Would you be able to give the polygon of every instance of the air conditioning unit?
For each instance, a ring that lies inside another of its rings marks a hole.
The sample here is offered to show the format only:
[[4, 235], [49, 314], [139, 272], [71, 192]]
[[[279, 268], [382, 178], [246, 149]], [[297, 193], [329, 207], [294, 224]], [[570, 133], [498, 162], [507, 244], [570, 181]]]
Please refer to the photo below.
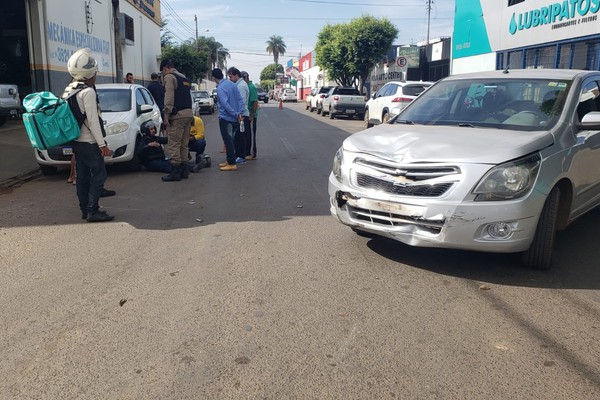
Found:
[[120, 17], [120, 37], [122, 44], [130, 46], [134, 45], [135, 41], [134, 28], [134, 19], [130, 16], [121, 12]]

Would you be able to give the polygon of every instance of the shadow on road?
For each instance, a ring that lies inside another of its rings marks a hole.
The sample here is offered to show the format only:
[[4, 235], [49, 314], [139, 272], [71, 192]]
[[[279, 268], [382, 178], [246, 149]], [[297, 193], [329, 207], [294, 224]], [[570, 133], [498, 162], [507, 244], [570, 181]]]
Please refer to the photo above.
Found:
[[548, 271], [540, 271], [523, 267], [518, 254], [498, 254], [439, 249], [419, 248], [408, 246], [390, 239], [380, 238], [371, 239], [367, 244], [369, 248], [387, 259], [439, 274], [502, 285], [545, 288], [600, 289], [600, 268], [597, 263], [600, 258], [600, 249], [597, 238], [589, 236], [600, 224], [600, 209], [596, 209], [571, 225], [564, 231], [558, 233], [556, 242], [552, 269]]

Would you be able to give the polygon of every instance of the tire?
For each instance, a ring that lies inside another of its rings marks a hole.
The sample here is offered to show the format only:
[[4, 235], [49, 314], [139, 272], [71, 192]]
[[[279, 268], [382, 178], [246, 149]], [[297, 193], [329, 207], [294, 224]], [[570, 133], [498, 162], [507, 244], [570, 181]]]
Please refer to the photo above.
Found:
[[382, 124], [385, 123], [386, 123], [390, 120], [390, 116], [388, 112], [387, 111], [383, 113], [382, 118]]
[[264, 103], [268, 103], [268, 99], [266, 99], [265, 98]]
[[309, 110], [311, 113], [315, 111], [315, 109], [314, 108], [309, 106]]
[[332, 111], [330, 107], [328, 114], [330, 119], [335, 119], [335, 115]]
[[309, 110], [309, 106], [307, 104], [305, 107], [306, 110]]
[[327, 113], [323, 107], [321, 110], [321, 116], [323, 116], [323, 117], [327, 116]]
[[7, 121], [7, 117], [3, 116], [1, 116], [0, 119], [0, 126], [3, 126]]
[[57, 173], [58, 169], [56, 167], [45, 165], [40, 165], [42, 164], [39, 165], [42, 175], [47, 176], [54, 175]]
[[556, 234], [556, 226], [560, 201], [560, 188], [554, 187], [548, 196], [541, 213], [536, 229], [533, 241], [529, 249], [522, 253], [521, 258], [522, 264], [528, 267], [541, 270], [546, 270], [550, 268], [552, 255]]
[[317, 114], [321, 114], [322, 113], [322, 109], [321, 108], [317, 108]]
[[370, 124], [369, 121], [369, 112], [368, 108], [365, 112], [363, 119], [364, 121], [364, 125], [365, 129], [367, 129], [373, 127], [373, 124]]

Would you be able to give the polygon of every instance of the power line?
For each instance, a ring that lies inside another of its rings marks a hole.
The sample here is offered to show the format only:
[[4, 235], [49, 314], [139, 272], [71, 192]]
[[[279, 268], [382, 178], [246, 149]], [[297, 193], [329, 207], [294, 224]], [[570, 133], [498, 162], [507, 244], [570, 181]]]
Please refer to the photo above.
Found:
[[167, 10], [172, 17], [173, 17], [173, 21], [177, 23], [179, 25], [190, 34], [194, 35], [195, 31], [186, 23], [172, 7], [170, 4], [169, 4], [168, 4], [165, 0], [161, 1], [161, 5], [164, 5]]
[[292, 0], [290, 1], [301, 2], [312, 3], [325, 4], [348, 5], [360, 6], [364, 6], [387, 7], [391, 7], [422, 6], [422, 4], [404, 4], [400, 5], [382, 4], [360, 3], [354, 3], [342, 2], [332, 1], [310, 0]]

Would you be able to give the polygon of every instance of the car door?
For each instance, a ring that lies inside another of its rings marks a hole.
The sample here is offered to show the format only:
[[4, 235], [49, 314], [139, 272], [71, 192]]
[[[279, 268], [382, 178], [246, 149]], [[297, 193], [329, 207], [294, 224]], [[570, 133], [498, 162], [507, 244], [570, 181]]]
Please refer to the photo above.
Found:
[[[160, 127], [161, 123], [160, 112], [153, 99], [150, 93], [146, 89], [142, 87], [138, 87], [135, 94], [136, 104], [136, 108], [137, 116], [135, 120], [135, 123], [138, 133], [141, 125], [145, 122], [149, 120], [153, 120], [156, 126]], [[153, 109], [152, 111], [143, 113], [141, 110], [141, 105], [150, 105]]]
[[[574, 195], [572, 209], [572, 216], [575, 218], [592, 208], [600, 202], [600, 130], [590, 130], [584, 129], [578, 131], [576, 135], [576, 148], [569, 167], [574, 185]], [[598, 80], [591, 79], [583, 83], [575, 118], [578, 123], [587, 114], [591, 112], [600, 112], [600, 85]]]
[[381, 122], [382, 113], [384, 105], [385, 97], [390, 90], [392, 84], [386, 84], [376, 92], [373, 100], [369, 108], [369, 114], [371, 119], [376, 119]]

